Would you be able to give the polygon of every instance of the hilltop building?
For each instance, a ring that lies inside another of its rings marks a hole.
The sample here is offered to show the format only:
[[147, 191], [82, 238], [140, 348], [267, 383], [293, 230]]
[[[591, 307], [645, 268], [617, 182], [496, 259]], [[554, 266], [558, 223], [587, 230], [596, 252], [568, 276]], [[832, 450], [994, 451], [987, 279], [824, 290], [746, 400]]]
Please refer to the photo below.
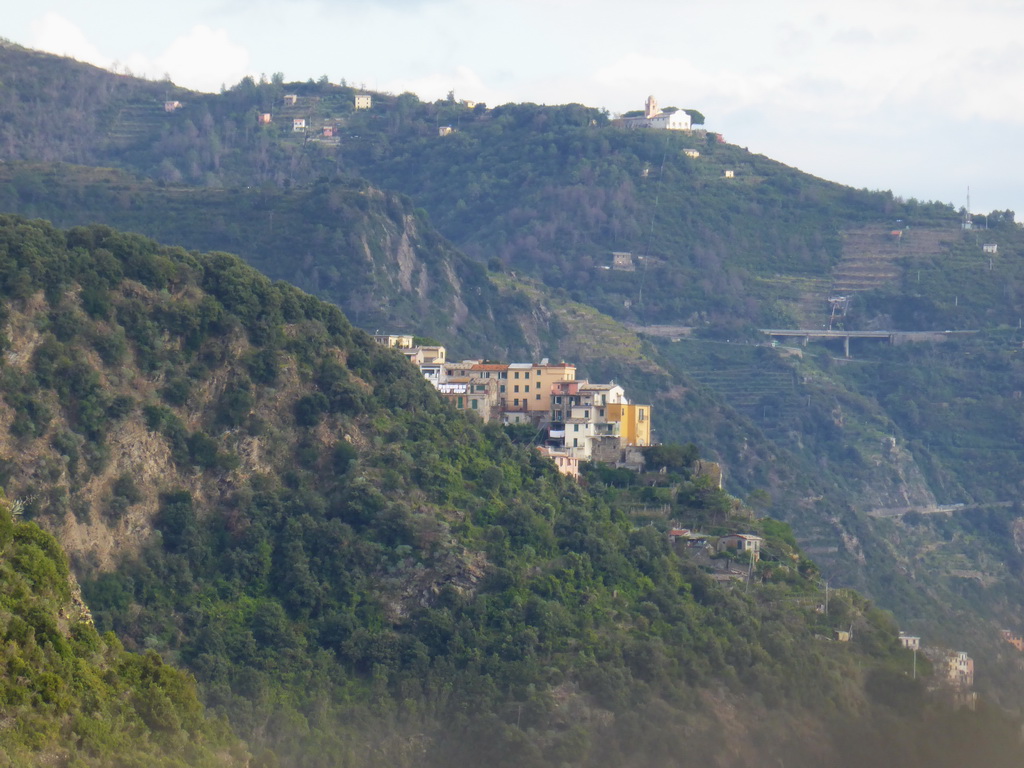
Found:
[[647, 128], [670, 130], [690, 131], [692, 127], [690, 114], [682, 110], [676, 110], [669, 112], [662, 112], [658, 107], [655, 97], [651, 94], [646, 101], [643, 116], [620, 117], [613, 123], [630, 129]]
[[368, 94], [356, 94], [354, 98], [354, 110], [372, 109], [372, 96]]

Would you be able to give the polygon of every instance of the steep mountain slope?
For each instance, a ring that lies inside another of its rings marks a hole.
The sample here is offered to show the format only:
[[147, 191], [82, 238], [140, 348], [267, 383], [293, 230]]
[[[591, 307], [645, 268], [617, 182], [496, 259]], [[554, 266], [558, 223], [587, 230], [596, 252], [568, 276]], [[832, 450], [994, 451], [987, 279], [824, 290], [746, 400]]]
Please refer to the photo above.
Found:
[[[484, 427], [446, 408], [402, 356], [374, 345], [333, 307], [265, 278], [225, 254], [198, 255], [100, 227], [59, 231], [41, 222], [3, 216], [0, 222], [0, 290], [4, 308], [0, 422], [7, 484], [29, 515], [56, 529], [69, 548], [98, 623], [116, 629], [130, 646], [155, 648], [194, 672], [209, 706], [228, 715], [265, 764], [310, 765], [640, 765], [685, 751], [715, 765], [746, 765], [758, 758], [800, 764], [861, 765], [864, 754], [898, 754], [901, 765], [945, 764], [930, 744], [942, 744], [955, 756], [961, 733], [989, 732], [982, 753], [996, 765], [1013, 764], [1016, 725], [993, 712], [963, 713], [945, 742], [936, 730], [950, 724], [905, 675], [892, 620], [851, 592], [828, 617], [813, 610], [818, 585], [797, 573], [748, 591], [719, 587], [652, 527], [639, 527], [492, 427]], [[765, 525], [763, 533], [784, 559], [800, 557], [784, 528]], [[851, 644], [814, 639], [838, 621], [858, 627]], [[728, 726], [742, 738], [723, 752], [717, 735]], [[845, 739], [863, 737], [860, 756], [843, 755]]]
[[62, 165], [52, 166], [9, 164], [0, 167], [0, 208], [40, 217], [65, 226], [99, 222], [161, 238], [192, 248], [243, 253], [250, 264], [274, 279], [282, 279], [344, 307], [356, 323], [369, 328], [409, 329], [418, 335], [454, 338], [453, 352], [521, 350], [526, 346], [512, 308], [501, 302], [483, 267], [452, 249], [401, 196], [384, 193], [360, 181], [325, 180], [307, 189], [282, 191], [271, 188], [226, 191], [159, 185], [111, 170]]
[[[189, 94], [7, 46], [0, 52], [16, 77], [5, 79], [5, 159], [63, 159], [116, 165], [136, 175], [70, 168], [4, 165], [3, 207], [73, 225], [99, 220], [201, 250], [237, 250], [254, 266], [340, 304], [357, 325], [435, 336], [457, 355], [573, 358], [587, 376], [624, 382], [637, 398], [654, 403], [660, 439], [697, 442], [724, 466], [731, 491], [768, 499], [772, 513], [789, 521], [832, 579], [860, 587], [935, 638], [979, 653], [979, 678], [1012, 707], [1019, 707], [1024, 686], [997, 634], [1001, 625], [1017, 626], [1017, 577], [1012, 567], [1020, 518], [1010, 507], [907, 524], [872, 515], [879, 508], [1012, 499], [1023, 479], [1018, 444], [1020, 373], [1011, 353], [1013, 334], [999, 342], [880, 350], [854, 339], [852, 361], [841, 360], [841, 342], [803, 348], [769, 349], [752, 325], [796, 325], [913, 330], [977, 329], [1019, 325], [1024, 241], [1009, 212], [995, 212], [964, 233], [953, 209], [830, 184], [706, 135], [619, 131], [601, 112], [580, 106], [508, 105], [494, 109], [376, 94], [373, 109], [354, 111], [351, 88], [324, 83], [244, 82], [220, 95]], [[65, 116], [81, 129], [75, 138], [47, 143], [39, 121], [62, 125]], [[91, 120], [70, 114], [66, 92], [90, 79], [92, 97], [72, 104]], [[414, 205], [422, 205], [445, 235], [465, 248], [475, 263], [447, 247]], [[413, 199], [383, 193], [353, 178], [358, 172]], [[668, 326], [678, 344], [657, 341], [655, 323]], [[291, 120], [305, 114], [315, 131], [295, 132]], [[181, 108], [163, 113], [164, 92], [183, 102]], [[834, 317], [828, 298], [853, 296]], [[614, 265], [611, 251], [631, 253]], [[628, 333], [610, 318], [631, 322]]]
[[5, 765], [52, 765], [107, 766], [133, 764], [159, 766], [240, 766], [248, 764], [248, 753], [222, 723], [207, 719], [197, 698], [194, 683], [187, 675], [166, 665], [156, 653], [128, 654], [113, 635], [98, 635], [59, 544], [35, 524], [23, 522], [12, 515], [11, 506], [4, 500], [0, 504], [0, 667], [0, 758]]

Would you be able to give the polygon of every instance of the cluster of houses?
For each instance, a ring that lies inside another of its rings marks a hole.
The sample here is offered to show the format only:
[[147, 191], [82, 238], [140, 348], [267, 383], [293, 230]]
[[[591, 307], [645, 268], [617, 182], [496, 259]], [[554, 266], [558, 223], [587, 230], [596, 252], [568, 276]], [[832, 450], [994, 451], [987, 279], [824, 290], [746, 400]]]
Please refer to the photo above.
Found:
[[919, 636], [908, 635], [901, 631], [897, 639], [903, 648], [914, 651], [915, 657], [914, 674], [916, 678], [916, 655], [919, 650], [932, 661], [935, 673], [935, 686], [949, 694], [954, 706], [965, 706], [973, 709], [976, 704], [977, 693], [973, 691], [974, 679], [974, 661], [965, 651], [953, 651], [945, 649], [923, 647]]
[[[316, 131], [312, 118], [306, 114], [295, 114], [301, 110], [300, 97], [296, 94], [286, 94], [283, 98], [284, 107], [280, 117], [286, 121], [290, 120], [293, 133], [309, 134]], [[328, 120], [319, 126], [319, 138], [329, 141], [338, 138], [339, 125]], [[356, 111], [371, 109], [373, 104], [372, 95], [368, 94], [354, 94], [353, 107]], [[257, 114], [257, 122], [261, 125], [271, 125], [274, 121], [273, 113], [268, 112], [262, 112]]]
[[594, 383], [576, 378], [576, 365], [564, 362], [552, 363], [547, 359], [534, 363], [499, 363], [480, 360], [447, 361], [444, 347], [415, 345], [413, 335], [374, 335], [376, 343], [400, 350], [456, 409], [476, 414], [485, 422], [498, 421], [506, 425], [529, 425], [546, 435], [541, 451], [554, 460], [562, 474], [578, 477], [580, 461], [596, 461], [621, 467], [641, 468], [643, 463], [641, 448], [651, 445], [651, 405], [630, 403], [622, 386], [614, 383]]

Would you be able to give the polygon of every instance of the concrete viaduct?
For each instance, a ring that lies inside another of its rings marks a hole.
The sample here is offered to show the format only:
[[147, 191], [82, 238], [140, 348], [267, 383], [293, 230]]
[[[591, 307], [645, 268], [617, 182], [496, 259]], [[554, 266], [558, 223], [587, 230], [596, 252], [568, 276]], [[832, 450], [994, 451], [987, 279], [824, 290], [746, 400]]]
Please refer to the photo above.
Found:
[[842, 339], [845, 357], [850, 357], [850, 339], [855, 338], [881, 340], [893, 345], [904, 343], [923, 342], [937, 343], [962, 335], [978, 334], [977, 330], [949, 331], [865, 331], [794, 329], [760, 329], [760, 332], [772, 338], [801, 338], [804, 346], [812, 339], [828, 340]]

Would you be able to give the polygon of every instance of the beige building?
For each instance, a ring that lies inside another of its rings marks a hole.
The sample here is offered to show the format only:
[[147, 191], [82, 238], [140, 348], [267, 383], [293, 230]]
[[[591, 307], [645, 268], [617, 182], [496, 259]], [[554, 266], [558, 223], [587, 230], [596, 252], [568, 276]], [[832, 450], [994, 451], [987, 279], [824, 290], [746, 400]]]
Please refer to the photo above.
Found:
[[554, 461], [556, 467], [560, 473], [574, 478], [579, 480], [579, 459], [570, 455], [563, 451], [559, 451], [546, 446], [538, 446], [538, 450], [541, 455]]
[[900, 631], [898, 638], [902, 648], [913, 650], [920, 650], [920, 636], [910, 636]]
[[359, 110], [368, 109], [372, 108], [372, 96], [368, 94], [357, 94], [354, 98], [354, 109]]
[[466, 380], [450, 380], [435, 385], [438, 392], [458, 410], [473, 413], [486, 422], [496, 417], [498, 400], [496, 380], [490, 379], [471, 378]]
[[414, 339], [413, 335], [388, 334], [375, 334], [373, 338], [376, 343], [389, 348], [408, 349], [412, 348], [414, 344]]
[[741, 553], [750, 553], [755, 561], [759, 560], [759, 556], [761, 545], [763, 541], [761, 537], [751, 534], [730, 534], [720, 538], [718, 544], [718, 551], [735, 550]]
[[974, 660], [964, 652], [952, 652], [945, 659], [945, 670], [948, 682], [958, 689], [968, 689], [973, 687], [974, 675]]

